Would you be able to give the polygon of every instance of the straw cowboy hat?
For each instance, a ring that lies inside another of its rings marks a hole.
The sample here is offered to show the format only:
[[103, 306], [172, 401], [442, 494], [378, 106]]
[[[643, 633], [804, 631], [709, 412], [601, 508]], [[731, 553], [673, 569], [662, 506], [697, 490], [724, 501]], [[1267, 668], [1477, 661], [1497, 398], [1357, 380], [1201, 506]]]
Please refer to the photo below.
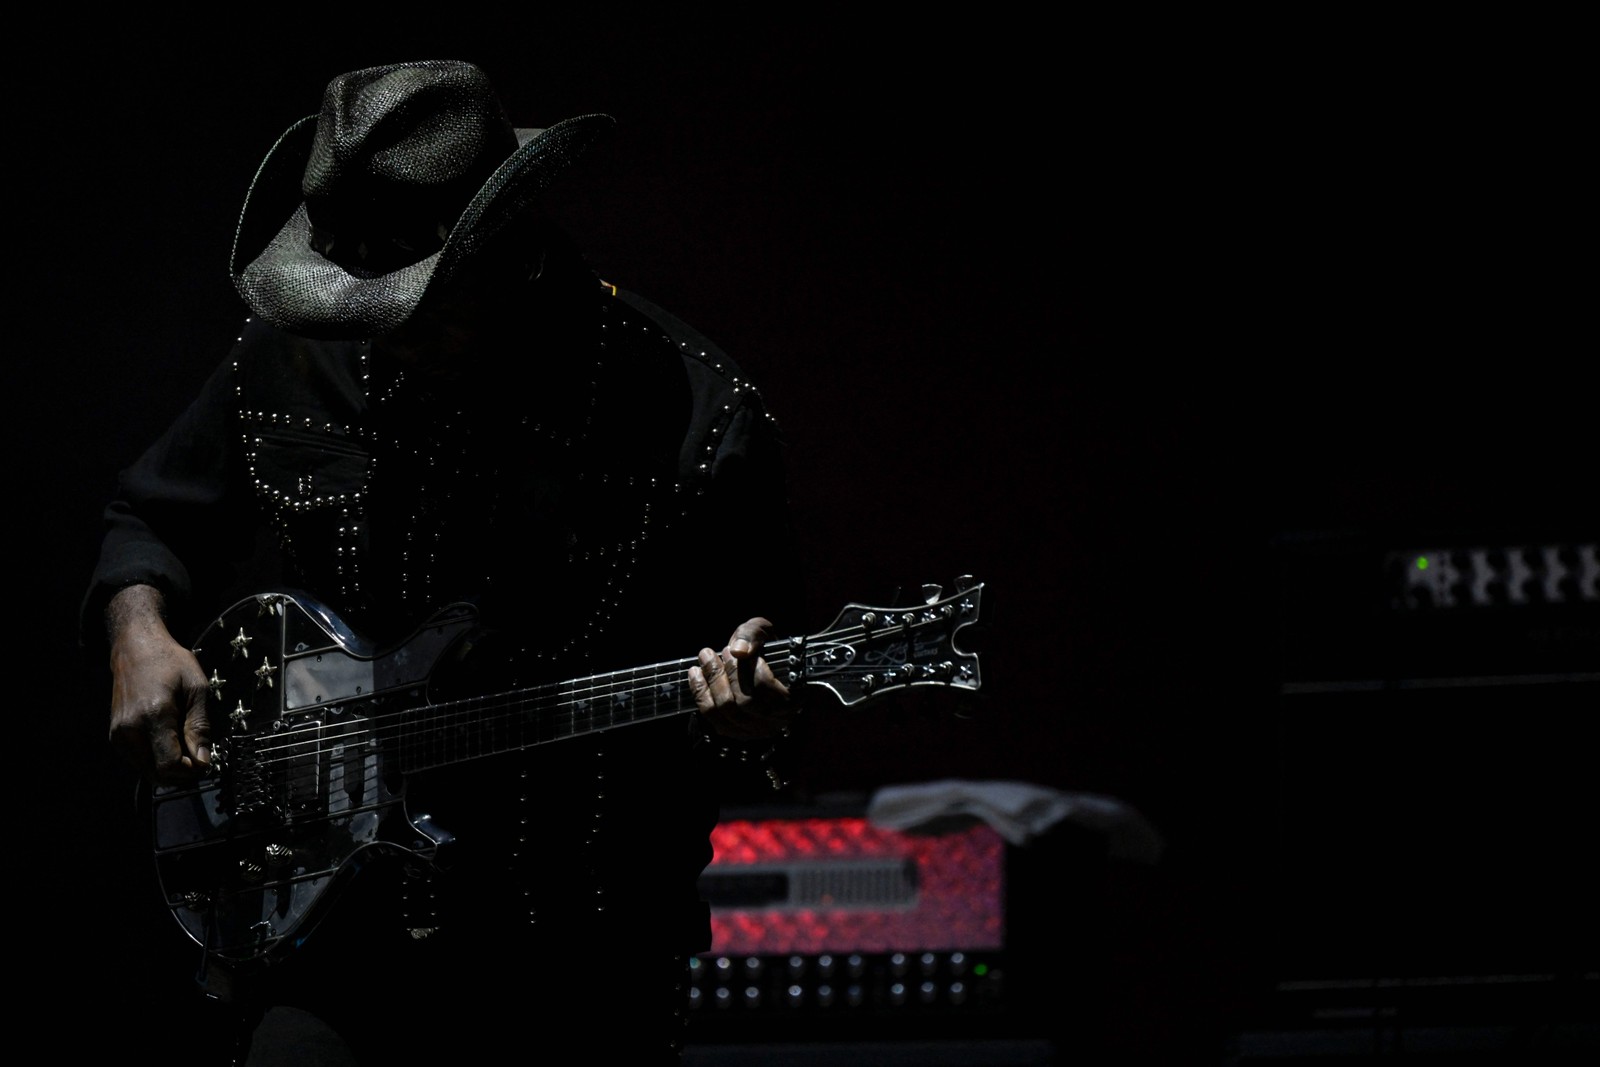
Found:
[[513, 128], [482, 70], [460, 61], [424, 61], [375, 67], [339, 75], [327, 85], [320, 113], [295, 122], [274, 144], [254, 176], [241, 213], [229, 266], [234, 284], [254, 313], [288, 331], [322, 338], [361, 338], [382, 334], [404, 323], [431, 289], [448, 281], [491, 237], [512, 221], [615, 120], [599, 113], [571, 118], [545, 129]]

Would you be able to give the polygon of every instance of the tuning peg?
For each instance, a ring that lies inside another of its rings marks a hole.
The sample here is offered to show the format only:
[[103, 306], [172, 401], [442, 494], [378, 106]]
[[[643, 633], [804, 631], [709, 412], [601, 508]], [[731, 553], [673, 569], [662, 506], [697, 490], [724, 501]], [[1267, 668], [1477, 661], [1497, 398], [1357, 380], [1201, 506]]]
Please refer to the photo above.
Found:
[[971, 588], [976, 584], [974, 576], [967, 574], [959, 575], [955, 580], [955, 587], [958, 592], [965, 592]]
[[936, 583], [929, 583], [922, 586], [922, 594], [926, 603], [931, 605], [936, 602], [941, 598], [943, 591], [942, 586]]

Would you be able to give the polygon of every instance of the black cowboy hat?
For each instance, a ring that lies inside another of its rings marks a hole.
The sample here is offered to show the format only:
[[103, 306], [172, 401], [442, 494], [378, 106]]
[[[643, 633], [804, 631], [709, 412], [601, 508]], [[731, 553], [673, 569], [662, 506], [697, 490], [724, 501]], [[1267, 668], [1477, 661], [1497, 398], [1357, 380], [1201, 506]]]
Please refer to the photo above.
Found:
[[488, 240], [516, 218], [614, 119], [597, 114], [574, 117], [542, 130], [514, 128], [480, 68], [460, 61], [421, 61], [368, 68], [334, 77], [325, 91], [321, 111], [292, 125], [271, 148], [252, 181], [238, 224], [229, 268], [235, 285], [253, 312], [285, 330], [319, 338], [360, 338], [383, 334], [405, 322], [430, 290], [449, 280]]

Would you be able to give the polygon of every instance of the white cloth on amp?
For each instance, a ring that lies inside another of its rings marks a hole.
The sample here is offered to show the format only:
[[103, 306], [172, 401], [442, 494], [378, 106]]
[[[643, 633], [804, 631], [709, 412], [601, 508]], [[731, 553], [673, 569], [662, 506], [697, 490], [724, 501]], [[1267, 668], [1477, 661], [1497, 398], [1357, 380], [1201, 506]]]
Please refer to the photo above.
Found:
[[939, 820], [962, 816], [977, 818], [991, 826], [1010, 844], [1021, 845], [1065, 819], [1106, 835], [1110, 857], [1154, 864], [1164, 851], [1164, 838], [1135, 808], [1114, 798], [1096, 794], [1065, 792], [1024, 782], [950, 780], [882, 787], [870, 799], [865, 816], [871, 823], [888, 829], [913, 830]]

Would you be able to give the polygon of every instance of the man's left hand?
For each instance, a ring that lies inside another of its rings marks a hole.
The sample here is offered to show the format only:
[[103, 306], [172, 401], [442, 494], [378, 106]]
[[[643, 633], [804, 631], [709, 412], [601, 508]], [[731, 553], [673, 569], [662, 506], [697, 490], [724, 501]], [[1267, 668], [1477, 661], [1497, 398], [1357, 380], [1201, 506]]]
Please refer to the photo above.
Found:
[[796, 706], [786, 685], [777, 679], [760, 652], [771, 634], [771, 622], [758, 616], [738, 626], [720, 653], [706, 647], [699, 652], [697, 664], [689, 669], [689, 684], [698, 709], [715, 733], [732, 739], [761, 739], [779, 736], [792, 720]]

